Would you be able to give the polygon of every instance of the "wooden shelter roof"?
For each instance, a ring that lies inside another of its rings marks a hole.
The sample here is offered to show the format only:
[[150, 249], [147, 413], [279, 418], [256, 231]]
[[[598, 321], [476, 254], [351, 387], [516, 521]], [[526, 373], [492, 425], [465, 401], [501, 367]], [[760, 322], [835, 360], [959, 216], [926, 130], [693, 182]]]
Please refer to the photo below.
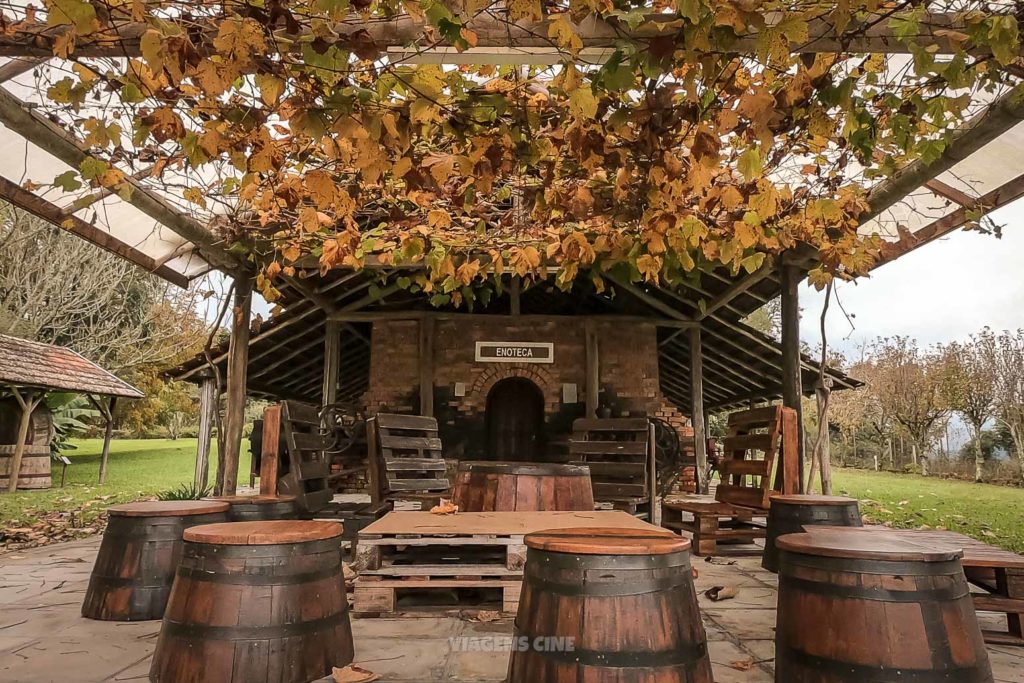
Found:
[[[544, 281], [523, 290], [520, 299], [519, 319], [547, 319], [572, 316], [617, 319], [626, 324], [648, 323], [658, 325], [659, 361], [662, 393], [681, 410], [689, 411], [689, 328], [700, 324], [703, 338], [705, 399], [708, 410], [721, 410], [781, 396], [781, 347], [777, 341], [742, 322], [743, 318], [779, 293], [774, 269], [767, 269], [760, 279], [726, 302], [723, 295], [736, 291], [734, 282], [720, 273], [705, 274], [693, 293], [611, 282], [605, 291], [598, 293], [588, 279], [581, 277], [567, 293]], [[371, 320], [415, 320], [428, 316], [457, 318], [475, 315], [511, 316], [511, 295], [509, 288], [472, 313], [447, 307], [435, 308], [423, 297], [386, 284], [400, 273], [336, 273], [294, 281], [282, 291], [286, 311], [258, 329], [250, 343], [248, 389], [252, 395], [275, 399], [288, 398], [319, 404], [323, 369], [323, 343], [327, 318], [342, 321], [339, 401], [357, 401], [369, 386]], [[196, 381], [209, 370], [205, 358], [198, 356], [166, 374], [173, 378]], [[805, 355], [802, 368], [803, 391], [811, 393], [818, 378], [818, 363]], [[837, 389], [854, 388], [861, 383], [834, 369], [827, 370]], [[224, 373], [228, 345], [226, 339], [212, 355]], [[701, 292], [723, 305], [700, 309]]]
[[143, 398], [144, 393], [69, 348], [27, 340], [0, 334], [0, 386], [8, 386], [131, 398]]

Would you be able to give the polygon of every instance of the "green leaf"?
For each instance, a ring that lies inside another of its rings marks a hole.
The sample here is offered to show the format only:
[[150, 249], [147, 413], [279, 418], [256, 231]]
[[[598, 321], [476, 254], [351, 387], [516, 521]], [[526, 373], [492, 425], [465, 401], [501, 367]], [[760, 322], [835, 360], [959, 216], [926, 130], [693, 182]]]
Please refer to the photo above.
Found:
[[78, 174], [74, 171], [68, 171], [61, 174], [54, 179], [53, 184], [54, 186], [58, 186], [66, 192], [72, 192], [81, 188], [82, 184], [78, 179]]
[[87, 180], [95, 180], [109, 170], [108, 164], [100, 160], [93, 157], [88, 157], [80, 163], [81, 177]]
[[763, 160], [758, 149], [756, 147], [749, 148], [739, 157], [737, 167], [740, 172], [748, 183], [760, 177], [763, 167]]

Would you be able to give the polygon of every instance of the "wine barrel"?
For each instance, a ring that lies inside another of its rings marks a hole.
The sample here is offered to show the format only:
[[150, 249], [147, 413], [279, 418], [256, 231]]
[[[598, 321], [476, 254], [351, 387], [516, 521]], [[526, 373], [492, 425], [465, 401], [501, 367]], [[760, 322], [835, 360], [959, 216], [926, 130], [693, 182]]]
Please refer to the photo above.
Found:
[[460, 463], [455, 480], [453, 502], [464, 512], [517, 511], [565, 511], [594, 510], [594, 501], [589, 467], [582, 465], [523, 463], [506, 463], [468, 461]]
[[298, 509], [295, 496], [287, 495], [255, 495], [217, 496], [211, 496], [204, 498], [204, 500], [225, 502], [229, 504], [228, 519], [233, 522], [252, 521], [285, 520], [298, 518]]
[[778, 573], [779, 559], [775, 540], [783, 535], [802, 532], [806, 526], [863, 527], [857, 499], [833, 496], [793, 494], [773, 496], [767, 519], [766, 538], [762, 559], [762, 567], [774, 573]]
[[[50, 448], [48, 442], [40, 444], [25, 445], [20, 466], [17, 486], [18, 490], [31, 490], [48, 489], [52, 486]], [[0, 445], [0, 491], [6, 491], [9, 482], [14, 453], [16, 446], [12, 445]]]
[[117, 621], [153, 620], [162, 618], [169, 597], [176, 569], [182, 550], [183, 531], [193, 525], [227, 521], [228, 504], [220, 502], [185, 500], [140, 502], [114, 506], [108, 509], [108, 522], [92, 572], [82, 609], [82, 616], [93, 619]]
[[308, 521], [263, 521], [207, 525], [188, 529], [185, 533], [185, 547], [157, 643], [149, 678], [156, 683], [305, 683], [331, 674], [333, 667], [343, 667], [353, 661], [353, 643], [343, 579], [340, 540], [342, 526], [334, 522]]
[[528, 548], [507, 683], [537, 683], [543, 681], [584, 681], [594, 683], [713, 683], [705, 632], [699, 612], [689, 560], [690, 541], [669, 533], [634, 529], [580, 528], [535, 532], [524, 537]]
[[775, 680], [779, 683], [992, 683], [993, 677], [960, 559], [962, 551], [911, 545], [897, 533], [873, 530], [812, 527], [803, 533], [783, 536], [776, 541], [781, 552], [776, 637]]

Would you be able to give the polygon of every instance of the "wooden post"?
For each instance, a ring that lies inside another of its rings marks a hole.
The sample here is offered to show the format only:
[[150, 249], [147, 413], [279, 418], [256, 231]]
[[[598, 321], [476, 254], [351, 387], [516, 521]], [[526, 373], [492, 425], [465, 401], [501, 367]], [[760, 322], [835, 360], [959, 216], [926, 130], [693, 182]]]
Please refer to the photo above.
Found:
[[510, 314], [514, 316], [520, 315], [521, 278], [517, 275], [512, 275], [510, 281]]
[[267, 407], [264, 411], [263, 418], [263, 430], [260, 478], [260, 493], [266, 495], [277, 495], [277, 489], [280, 454], [281, 404], [275, 404]]
[[97, 405], [102, 406], [101, 411], [105, 419], [105, 425], [104, 438], [102, 448], [98, 483], [101, 485], [105, 484], [109, 455], [110, 443], [112, 438], [113, 422], [113, 414], [116, 404], [116, 397], [110, 396], [105, 407], [97, 400]]
[[419, 325], [419, 378], [420, 412], [422, 416], [434, 417], [434, 333], [435, 327], [433, 318], [428, 316], [420, 320]]
[[[795, 410], [797, 414], [797, 460], [802, 492], [804, 476], [804, 445], [801, 401], [802, 387], [799, 328], [800, 318], [798, 290], [800, 272], [797, 267], [788, 263], [783, 258], [783, 264], [780, 269], [781, 283], [781, 298], [782, 394], [783, 405]], [[791, 453], [784, 456], [791, 457]]]
[[323, 374], [322, 401], [323, 405], [331, 405], [337, 401], [337, 394], [340, 366], [341, 340], [341, 322], [327, 319], [325, 328]]
[[252, 294], [252, 280], [246, 275], [235, 280], [235, 300], [227, 363], [226, 401], [224, 423], [224, 453], [218, 455], [224, 461], [223, 476], [220, 489], [220, 495], [235, 495], [237, 487], [239, 464], [246, 397], [246, 379], [250, 333], [250, 325]]
[[703, 358], [700, 327], [694, 327], [689, 331], [690, 351], [690, 377], [691, 421], [694, 434], [694, 450], [696, 461], [698, 493], [707, 493], [709, 485], [707, 480], [708, 464], [704, 401], [703, 374]]
[[600, 373], [599, 360], [599, 341], [595, 322], [587, 318], [584, 324], [585, 328], [585, 352], [586, 374], [585, 399], [585, 409], [587, 418], [596, 418], [599, 405]]
[[20, 472], [20, 468], [23, 457], [30, 425], [32, 413], [44, 394], [37, 395], [31, 391], [26, 391], [24, 395], [15, 387], [11, 387], [12, 392], [22, 410], [15, 450], [10, 463], [8, 493], [16, 493]]
[[194, 483], [196, 490], [201, 490], [208, 485], [209, 477], [209, 460], [214, 424], [216, 419], [217, 399], [216, 381], [211, 375], [203, 378], [200, 388], [198, 438], [194, 477]]
[[655, 427], [652, 421], [648, 426], [648, 494], [650, 498], [650, 510], [648, 522], [654, 525], [659, 525], [660, 521], [659, 506], [657, 505], [658, 495], [658, 473], [656, 457], [657, 446], [656, 441]]

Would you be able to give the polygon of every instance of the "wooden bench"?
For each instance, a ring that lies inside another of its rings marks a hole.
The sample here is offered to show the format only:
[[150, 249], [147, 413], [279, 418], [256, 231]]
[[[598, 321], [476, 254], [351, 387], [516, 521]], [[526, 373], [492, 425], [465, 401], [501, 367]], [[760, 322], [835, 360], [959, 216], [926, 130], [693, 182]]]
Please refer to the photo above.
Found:
[[718, 551], [718, 543], [749, 543], [766, 536], [765, 521], [772, 493], [798, 493], [800, 477], [797, 460], [798, 428], [796, 411], [780, 406], [771, 406], [732, 413], [729, 417], [729, 434], [723, 441], [723, 456], [718, 467], [721, 479], [714, 496], [691, 496], [662, 503], [662, 526], [675, 531], [686, 531], [693, 536], [693, 552], [698, 555], [715, 555]]
[[656, 498], [656, 474], [651, 425], [646, 418], [605, 418], [601, 419], [579, 418], [573, 422], [573, 435], [569, 443], [570, 460], [572, 464], [584, 465], [590, 468], [594, 499], [597, 504], [610, 504], [612, 508], [625, 511], [640, 517], [651, 519]]
[[993, 612], [1005, 615], [1007, 622], [1006, 631], [983, 630], [984, 641], [991, 644], [1024, 646], [1024, 556], [985, 543], [957, 532], [938, 530], [893, 530], [886, 527], [872, 526], [865, 529], [895, 534], [910, 546], [931, 549], [949, 549], [962, 550], [963, 557], [961, 561], [968, 582], [986, 592], [972, 594], [975, 610], [979, 612]]

